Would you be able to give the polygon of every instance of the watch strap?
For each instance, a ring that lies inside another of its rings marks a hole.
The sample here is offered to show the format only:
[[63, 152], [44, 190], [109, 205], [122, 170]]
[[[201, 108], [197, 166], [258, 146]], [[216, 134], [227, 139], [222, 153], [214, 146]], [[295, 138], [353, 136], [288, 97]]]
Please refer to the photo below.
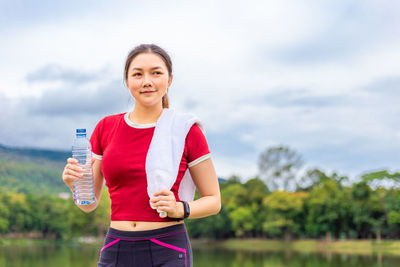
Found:
[[189, 204], [185, 201], [180, 201], [183, 203], [184, 207], [184, 215], [183, 219], [185, 219], [189, 217], [190, 213], [190, 209]]
[[178, 221], [186, 219], [188, 216], [189, 218], [190, 213], [190, 209], [189, 204], [185, 201], [184, 201], [181, 200], [177, 202], [182, 202], [184, 209], [184, 214], [182, 218], [171, 218], [174, 219], [176, 221]]

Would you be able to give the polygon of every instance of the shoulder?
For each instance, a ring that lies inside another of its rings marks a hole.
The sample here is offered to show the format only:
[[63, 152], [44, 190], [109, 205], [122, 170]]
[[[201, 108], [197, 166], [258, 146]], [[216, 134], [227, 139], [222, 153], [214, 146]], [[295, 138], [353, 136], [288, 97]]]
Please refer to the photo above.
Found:
[[191, 127], [186, 136], [186, 144], [190, 146], [203, 144], [207, 143], [206, 139], [205, 134], [201, 125], [197, 123], [194, 123]]
[[204, 134], [198, 123], [194, 123], [191, 127], [189, 131], [187, 136], [196, 137], [200, 136], [204, 136]]
[[103, 126], [111, 125], [118, 121], [119, 121], [124, 118], [125, 113], [118, 113], [120, 114], [115, 114], [106, 116], [101, 119], [98, 123], [100, 125], [105, 125]]
[[123, 118], [126, 113], [120, 113], [118, 114], [114, 114], [106, 116], [101, 120], [106, 121], [108, 122], [111, 121], [115, 121]]
[[91, 140], [93, 141], [92, 147], [95, 143], [101, 143], [108, 139], [113, 132], [117, 125], [119, 125], [120, 121], [123, 120], [123, 117], [125, 113], [121, 113], [119, 114], [109, 115], [104, 117], [97, 123], [91, 136]]
[[203, 132], [200, 125], [194, 123], [191, 127], [186, 137], [186, 142], [185, 147], [186, 155], [188, 163], [188, 167], [191, 167], [200, 162], [210, 157], [210, 152], [207, 141]]

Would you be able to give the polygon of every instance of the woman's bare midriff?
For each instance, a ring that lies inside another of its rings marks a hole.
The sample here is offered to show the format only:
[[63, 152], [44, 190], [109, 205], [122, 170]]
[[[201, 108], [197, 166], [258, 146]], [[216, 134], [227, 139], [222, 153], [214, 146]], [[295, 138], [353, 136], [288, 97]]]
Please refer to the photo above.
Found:
[[139, 221], [111, 221], [110, 226], [112, 228], [123, 231], [140, 231], [151, 230], [165, 227], [178, 224], [182, 224], [183, 220], [181, 221], [157, 222]]

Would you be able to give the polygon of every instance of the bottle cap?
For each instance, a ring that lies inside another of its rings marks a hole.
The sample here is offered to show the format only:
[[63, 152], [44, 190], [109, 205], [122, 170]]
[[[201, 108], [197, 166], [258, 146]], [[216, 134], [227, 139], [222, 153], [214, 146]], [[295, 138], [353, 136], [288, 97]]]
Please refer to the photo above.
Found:
[[86, 129], [82, 128], [83, 129], [76, 129], [76, 137], [86, 137]]

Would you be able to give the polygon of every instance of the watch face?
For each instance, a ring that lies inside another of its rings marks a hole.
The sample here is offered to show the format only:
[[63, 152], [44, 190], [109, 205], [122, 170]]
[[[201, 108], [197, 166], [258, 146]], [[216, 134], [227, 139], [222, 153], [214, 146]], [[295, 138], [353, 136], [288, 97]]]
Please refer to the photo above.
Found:
[[184, 218], [187, 218], [188, 217], [190, 213], [190, 209], [188, 203], [184, 201], [183, 200], [184, 208]]

